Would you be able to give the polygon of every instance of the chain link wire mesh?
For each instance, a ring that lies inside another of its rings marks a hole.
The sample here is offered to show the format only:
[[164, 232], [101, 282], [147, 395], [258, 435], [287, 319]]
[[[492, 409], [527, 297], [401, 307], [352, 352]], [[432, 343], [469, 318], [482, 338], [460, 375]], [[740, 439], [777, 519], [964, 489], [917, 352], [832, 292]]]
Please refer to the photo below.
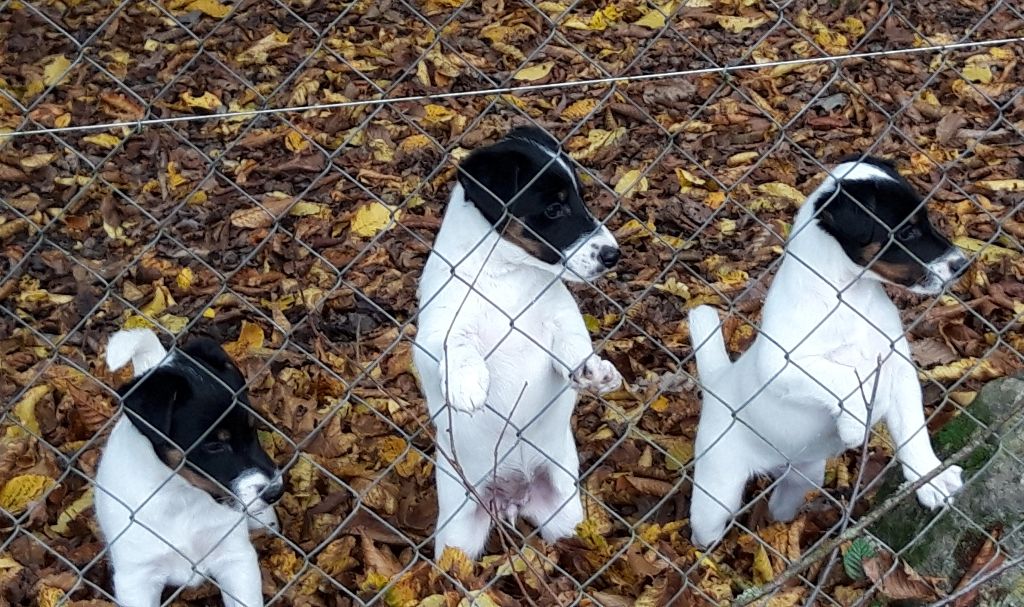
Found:
[[[829, 460], [824, 484], [792, 524], [768, 521], [763, 499], [777, 481], [755, 479], [725, 541], [706, 554], [690, 545], [688, 519], [700, 392], [685, 314], [701, 302], [719, 306], [730, 351], [748, 348], [796, 209], [837, 159], [850, 153], [889, 156], [922, 194], [939, 227], [972, 257], [967, 275], [937, 299], [892, 292], [911, 340], [932, 432], [967, 418], [985, 431], [951, 458], [1021, 433], [1020, 403], [1001, 419], [986, 419], [968, 405], [985, 382], [1017, 373], [1022, 365], [1022, 198], [1024, 9], [1015, 1], [945, 0], [928, 3], [691, 0], [659, 2], [393, 0], [378, 2], [151, 0], [118, 2], [0, 1], [0, 246], [0, 391], [4, 404], [0, 445], [0, 603], [98, 605], [113, 601], [107, 555], [91, 510], [97, 460], [119, 410], [114, 389], [127, 379], [101, 363], [108, 336], [121, 327], [153, 327], [169, 345], [204, 334], [224, 343], [243, 371], [266, 449], [286, 475], [280, 530], [255, 536], [267, 604], [282, 605], [874, 605], [893, 597], [902, 559], [921, 549], [928, 526], [894, 547], [874, 537], [875, 550], [896, 555], [884, 578], [855, 579], [844, 566], [853, 539], [872, 536], [873, 524], [914, 503], [913, 485], [878, 491], [897, 467], [887, 432], [875, 427], [864, 447]], [[624, 388], [603, 398], [582, 394], [573, 418], [586, 520], [574, 538], [549, 547], [527, 525], [499, 523], [485, 558], [472, 564], [451, 553], [433, 561], [435, 437], [410, 360], [417, 323], [416, 283], [439, 223], [459, 159], [518, 124], [538, 125], [557, 139], [576, 162], [590, 206], [621, 243], [624, 258], [614, 274], [574, 289], [596, 348], [625, 376]], [[989, 557], [962, 579], [945, 580], [926, 603], [970, 605], [982, 583], [1020, 566], [1021, 521], [999, 530], [953, 503], [945, 515], [970, 528]], [[213, 581], [195, 589], [167, 589], [163, 604], [190, 605], [220, 600]], [[993, 459], [972, 468], [965, 492]], [[999, 450], [1023, 471], [1019, 453]]]

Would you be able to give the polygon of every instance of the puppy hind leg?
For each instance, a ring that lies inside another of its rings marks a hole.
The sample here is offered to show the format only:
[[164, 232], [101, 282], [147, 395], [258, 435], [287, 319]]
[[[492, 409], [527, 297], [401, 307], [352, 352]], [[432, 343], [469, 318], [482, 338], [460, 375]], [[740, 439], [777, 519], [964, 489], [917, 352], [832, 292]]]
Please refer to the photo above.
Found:
[[769, 509], [774, 520], [784, 522], [791, 521], [805, 502], [806, 494], [811, 491], [820, 489], [824, 481], [825, 461], [821, 460], [814, 462], [796, 463], [786, 469], [778, 480], [769, 501]]
[[720, 540], [741, 506], [743, 492], [750, 471], [732, 455], [719, 448], [699, 456], [695, 465], [693, 489], [690, 512], [690, 523], [694, 545], [701, 547], [709, 547]]
[[211, 574], [220, 589], [226, 607], [260, 607], [264, 606], [261, 573], [256, 552], [248, 539], [247, 526], [239, 532], [234, 532], [229, 540], [232, 545], [224, 547], [229, 556], [225, 558], [219, 555], [215, 557], [216, 563], [211, 569]]
[[521, 512], [524, 517], [537, 527], [545, 541], [553, 543], [560, 539], [573, 536], [577, 527], [585, 518], [577, 478], [573, 475], [578, 467], [578, 457], [573, 448], [572, 461], [576, 467], [567, 471], [558, 466], [551, 465], [537, 478], [531, 483], [529, 498]]
[[439, 462], [436, 475], [438, 499], [438, 517], [435, 535], [435, 558], [439, 558], [446, 546], [459, 548], [471, 559], [477, 559], [483, 551], [491, 528], [491, 518], [484, 506], [478, 503], [475, 498], [457, 478], [453, 477], [453, 472]]

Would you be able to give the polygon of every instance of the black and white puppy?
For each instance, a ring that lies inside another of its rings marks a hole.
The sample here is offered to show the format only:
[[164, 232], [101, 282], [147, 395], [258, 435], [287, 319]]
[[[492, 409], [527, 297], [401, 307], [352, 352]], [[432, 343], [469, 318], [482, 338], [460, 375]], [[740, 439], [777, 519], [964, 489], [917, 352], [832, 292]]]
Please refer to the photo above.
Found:
[[134, 380], [118, 390], [126, 413], [113, 427], [97, 471], [95, 501], [97, 517], [111, 554], [117, 603], [131, 607], [157, 607], [164, 586], [196, 586], [210, 576], [219, 585], [226, 605], [263, 605], [260, 570], [248, 529], [279, 526], [271, 503], [280, 499], [283, 490], [280, 473], [258, 443], [256, 427], [242, 374], [219, 345], [207, 339], [196, 339], [169, 355], [151, 330], [118, 330], [107, 344], [107, 366], [114, 371], [133, 361]]
[[[914, 481], [941, 465], [930, 444], [923, 414], [922, 391], [898, 311], [885, 292], [883, 283], [898, 285], [918, 294], [936, 295], [968, 265], [963, 255], [931, 225], [922, 199], [889, 163], [872, 158], [839, 164], [823, 184], [806, 200], [796, 217], [781, 265], [766, 298], [759, 337], [734, 364], [727, 355], [716, 311], [703, 305], [690, 313], [690, 327], [704, 399], [696, 445], [694, 489], [690, 520], [695, 544], [706, 546], [718, 541], [740, 506], [746, 480], [759, 472], [781, 475], [768, 505], [775, 520], [792, 520], [809, 490], [821, 488], [827, 458], [864, 443], [870, 426], [884, 419], [897, 448], [896, 455], [907, 480]], [[916, 492], [920, 503], [936, 509], [961, 487], [961, 469], [953, 465]]]
[[605, 392], [618, 388], [622, 379], [613, 365], [597, 356], [577, 304], [562, 281], [592, 281], [616, 265], [621, 253], [612, 235], [585, 207], [578, 178], [556, 141], [539, 129], [520, 127], [495, 144], [475, 151], [461, 163], [459, 177], [419, 285], [420, 318], [414, 360], [437, 432], [439, 454], [436, 473], [439, 513], [435, 543], [437, 555], [447, 546], [458, 547], [474, 559], [482, 552], [491, 526], [490, 511], [513, 519], [520, 514], [537, 526], [548, 542], [571, 535], [584, 516], [577, 486], [579, 460], [569, 421], [579, 388]]

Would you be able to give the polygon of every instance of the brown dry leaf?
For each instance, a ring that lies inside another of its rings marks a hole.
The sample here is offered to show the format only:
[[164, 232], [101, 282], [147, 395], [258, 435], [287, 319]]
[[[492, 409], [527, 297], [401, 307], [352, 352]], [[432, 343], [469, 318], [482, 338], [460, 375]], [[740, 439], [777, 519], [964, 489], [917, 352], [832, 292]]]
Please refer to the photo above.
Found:
[[[952, 594], [955, 594], [975, 582], [986, 578], [1002, 566], [1007, 556], [997, 543], [1002, 535], [1002, 530], [999, 526], [991, 530], [966, 571], [954, 589]], [[960, 596], [952, 603], [952, 607], [969, 607], [974, 606], [982, 585], [978, 585], [973, 587]]]
[[934, 585], [917, 574], [908, 564], [901, 562], [895, 565], [891, 553], [881, 551], [875, 556], [862, 560], [862, 566], [866, 576], [870, 579], [880, 593], [891, 599], [910, 599], [926, 601], [938, 600], [944, 596]]
[[270, 52], [276, 49], [284, 47], [289, 44], [289, 35], [276, 30], [271, 33], [263, 37], [250, 47], [236, 56], [236, 61], [240, 64], [262, 64], [266, 63]]
[[293, 198], [274, 195], [268, 195], [261, 203], [262, 207], [251, 207], [234, 211], [229, 218], [231, 225], [241, 228], [250, 229], [269, 227], [275, 223], [293, 203]]
[[388, 579], [392, 578], [402, 570], [402, 565], [387, 548], [378, 548], [368, 536], [361, 535], [361, 548], [364, 561], [369, 570], [372, 570]]

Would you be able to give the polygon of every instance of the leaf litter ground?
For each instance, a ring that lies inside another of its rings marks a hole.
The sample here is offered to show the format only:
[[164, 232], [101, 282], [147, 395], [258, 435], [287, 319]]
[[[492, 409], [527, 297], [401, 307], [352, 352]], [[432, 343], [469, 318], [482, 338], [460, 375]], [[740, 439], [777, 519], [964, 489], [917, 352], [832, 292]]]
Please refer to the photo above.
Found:
[[[940, 53], [932, 52], [645, 81], [290, 113], [0, 139], [0, 237], [4, 282], [0, 283], [0, 394], [6, 404], [0, 438], [0, 497], [6, 538], [0, 556], [0, 603], [100, 605], [111, 582], [92, 514], [90, 482], [115, 405], [109, 389], [127, 378], [110, 374], [101, 362], [107, 337], [120, 326], [159, 326], [172, 334], [206, 334], [225, 342], [247, 375], [255, 409], [274, 428], [262, 437], [279, 464], [288, 466], [282, 537], [258, 537], [266, 593], [285, 605], [348, 605], [371, 600], [390, 605], [457, 605], [460, 586], [476, 591], [478, 604], [725, 605], [777, 574], [836, 526], [863, 466], [862, 484], [877, 478], [892, 456], [883, 430], [872, 441], [865, 460], [852, 452], [830, 462], [825, 489], [791, 525], [770, 524], [758, 499], [769, 483], [752, 482], [741, 524], [713, 554], [701, 555], [688, 542], [689, 469], [699, 404], [684, 315], [697, 303], [731, 304], [737, 313], [725, 323], [729, 347], [739, 353], [749, 344], [793, 211], [820, 179], [819, 165], [868, 149], [893, 159], [929, 200], [937, 224], [977, 257], [968, 274], [938, 302], [894, 292], [909, 329], [934, 430], [970, 401], [981, 382], [1020, 370], [1021, 359], [1024, 115], [1022, 44]], [[110, 3], [9, 2], [0, 9], [0, 132], [458, 91], [752, 63], [1024, 35], [1024, 20], [1006, 4], [947, 0], [891, 8], [878, 2], [791, 3], [782, 8], [753, 0], [580, 3], [497, 1], [222, 3], [212, 0]], [[623, 244], [623, 262], [615, 274], [576, 291], [592, 334], [630, 386], [602, 402], [584, 396], [574, 417], [588, 516], [577, 537], [550, 547], [536, 540], [511, 559], [496, 540], [480, 564], [449, 551], [436, 565], [426, 559], [435, 512], [429, 422], [411, 365], [416, 280], [438, 226], [458, 158], [529, 118], [556, 135], [584, 168], [588, 199]], [[807, 603], [815, 583], [838, 604], [853, 605], [871, 592], [868, 583], [818, 565], [770, 599], [774, 607]], [[176, 596], [177, 605], [211, 604], [218, 594], [211, 584]]]

